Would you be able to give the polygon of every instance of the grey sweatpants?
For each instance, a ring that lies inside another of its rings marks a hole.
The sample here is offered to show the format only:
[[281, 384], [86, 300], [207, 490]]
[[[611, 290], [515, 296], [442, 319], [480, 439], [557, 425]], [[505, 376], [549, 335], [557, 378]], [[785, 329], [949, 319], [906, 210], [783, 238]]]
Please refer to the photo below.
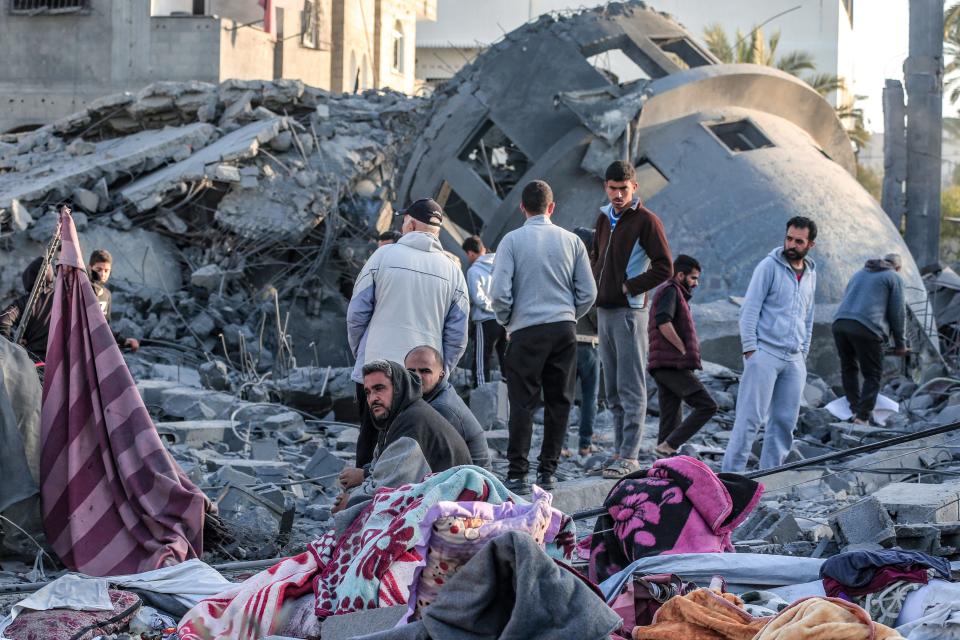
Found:
[[807, 374], [805, 362], [801, 356], [787, 361], [759, 348], [750, 358], [745, 360], [737, 397], [735, 422], [722, 463], [722, 471], [740, 473], [745, 470], [752, 447], [760, 426], [766, 421], [765, 430], [760, 459], [760, 469], [768, 469], [781, 465], [791, 449]]
[[598, 308], [598, 333], [599, 349], [603, 372], [607, 406], [613, 414], [615, 438], [615, 449], [623, 459], [637, 459], [644, 430], [647, 402], [645, 371], [648, 354], [648, 309], [618, 308]]

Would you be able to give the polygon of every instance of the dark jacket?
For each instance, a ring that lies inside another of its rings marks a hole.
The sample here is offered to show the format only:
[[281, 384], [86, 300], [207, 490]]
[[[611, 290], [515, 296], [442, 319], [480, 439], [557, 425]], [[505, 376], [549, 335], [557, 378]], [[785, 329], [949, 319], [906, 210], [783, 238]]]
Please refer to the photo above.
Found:
[[661, 220], [637, 201], [635, 205], [624, 210], [612, 233], [606, 206], [597, 218], [592, 265], [598, 291], [596, 305], [602, 308], [634, 307], [621, 290], [625, 283], [631, 296], [641, 296], [672, 276], [672, 257]]
[[463, 438], [467, 446], [474, 465], [490, 470], [490, 455], [484, 431], [474, 415], [456, 392], [454, 388], [444, 377], [429, 395], [424, 398], [432, 407], [446, 419]]
[[[21, 343], [36, 361], [44, 361], [46, 352], [50, 317], [52, 309], [54, 288], [52, 283], [44, 282], [27, 321], [27, 325]], [[41, 269], [43, 258], [38, 257], [29, 264], [21, 276], [25, 293], [0, 313], [0, 335], [12, 341], [20, 321], [23, 315], [32, 289]]]
[[[653, 298], [651, 312], [651, 320], [648, 325], [649, 351], [648, 370], [669, 369], [694, 370], [702, 368], [699, 341], [691, 311], [688, 302], [691, 294], [686, 287], [675, 279], [672, 278], [657, 289]], [[668, 341], [658, 326], [661, 322], [661, 307], [666, 297], [672, 298], [675, 302], [675, 310], [671, 321], [685, 348], [685, 353], [681, 354], [672, 343]], [[671, 291], [672, 296], [665, 296]]]
[[863, 269], [854, 274], [847, 286], [844, 296], [835, 316], [835, 320], [854, 320], [868, 329], [880, 339], [885, 340], [890, 334], [897, 348], [904, 347], [905, 301], [902, 281], [892, 265], [881, 259], [867, 260]]
[[[391, 380], [394, 387], [393, 402], [386, 419], [376, 420], [368, 409], [364, 414], [357, 449], [357, 466], [361, 467], [372, 461], [388, 446], [401, 437], [408, 437], [417, 441], [433, 473], [440, 472], [455, 466], [472, 464], [470, 453], [464, 440], [448, 422], [422, 398], [419, 377], [410, 373], [399, 364], [391, 361]], [[368, 442], [372, 440], [375, 444], [372, 449], [361, 451], [361, 440]]]

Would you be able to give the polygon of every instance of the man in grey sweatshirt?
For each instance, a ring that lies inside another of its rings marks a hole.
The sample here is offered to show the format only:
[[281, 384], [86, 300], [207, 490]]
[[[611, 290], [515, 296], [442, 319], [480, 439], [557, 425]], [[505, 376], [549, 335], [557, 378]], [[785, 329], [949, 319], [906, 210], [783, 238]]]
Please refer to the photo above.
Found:
[[754, 439], [764, 419], [766, 423], [759, 468], [766, 469], [781, 465], [791, 448], [806, 377], [805, 361], [810, 349], [814, 315], [814, 295], [816, 287], [816, 264], [806, 255], [814, 246], [817, 234], [817, 224], [808, 218], [797, 216], [788, 221], [783, 246], [775, 249], [757, 265], [751, 278], [741, 310], [740, 329], [744, 366], [737, 397], [735, 422], [722, 464], [722, 471], [739, 473], [745, 470]]
[[595, 300], [597, 291], [585, 245], [577, 236], [553, 224], [551, 218], [555, 207], [552, 190], [547, 183], [537, 180], [525, 185], [521, 198], [521, 210], [527, 218], [523, 226], [505, 235], [498, 246], [491, 293], [492, 305], [499, 322], [506, 327], [509, 341], [504, 364], [510, 405], [507, 488], [517, 493], [525, 491], [532, 432], [532, 418], [542, 392], [544, 400], [544, 438], [540, 453], [537, 484], [546, 489], [552, 488], [560, 455], [565, 439], [574, 391], [577, 344], [575, 322], [589, 311]]
[[[895, 355], [903, 356], [907, 353], [904, 338], [905, 311], [903, 285], [898, 275], [902, 262], [899, 254], [891, 253], [881, 259], [868, 260], [863, 269], [854, 274], [847, 286], [844, 297], [834, 319], [832, 330], [840, 359], [842, 384], [856, 424], [868, 424], [879, 393], [883, 366], [883, 348], [888, 335], [893, 338]], [[863, 376], [862, 388], [859, 379], [860, 372]]]

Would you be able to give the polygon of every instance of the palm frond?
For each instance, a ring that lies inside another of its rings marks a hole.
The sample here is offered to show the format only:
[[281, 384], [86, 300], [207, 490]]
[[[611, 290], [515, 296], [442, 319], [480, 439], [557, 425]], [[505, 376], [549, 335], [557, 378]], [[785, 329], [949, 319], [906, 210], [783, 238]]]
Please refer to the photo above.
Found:
[[815, 71], [815, 64], [812, 56], [809, 52], [797, 50], [799, 51], [792, 51], [782, 56], [777, 60], [776, 67], [781, 70], [792, 75], [799, 77], [801, 72], [806, 71]]
[[842, 77], [827, 73], [817, 73], [802, 79], [822, 96], [826, 96], [835, 91], [843, 91], [846, 87], [846, 82]]
[[723, 63], [731, 63], [735, 62], [734, 50], [722, 26], [718, 23], [714, 23], [704, 28], [704, 41], [709, 51]]

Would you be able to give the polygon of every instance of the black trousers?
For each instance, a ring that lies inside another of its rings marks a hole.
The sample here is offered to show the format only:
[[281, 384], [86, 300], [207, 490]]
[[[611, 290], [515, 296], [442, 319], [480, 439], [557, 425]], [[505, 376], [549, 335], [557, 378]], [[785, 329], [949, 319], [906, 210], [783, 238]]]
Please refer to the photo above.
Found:
[[[698, 431], [718, 411], [718, 406], [692, 370], [657, 369], [649, 371], [657, 384], [660, 413], [658, 444], [665, 442], [673, 449], [677, 449]], [[687, 403], [693, 411], [682, 421], [682, 402]]]
[[506, 329], [494, 319], [473, 323], [476, 329], [474, 338], [475, 348], [475, 356], [473, 364], [474, 382], [474, 387], [490, 381], [490, 365], [493, 353], [496, 352], [502, 378], [504, 369], [504, 359], [506, 348]]
[[[853, 415], [862, 420], [870, 420], [880, 390], [883, 367], [883, 340], [862, 324], [853, 320], [842, 319], [834, 322], [832, 329], [841, 364], [841, 382]], [[861, 373], [863, 378], [862, 388], [859, 377]]]
[[528, 456], [532, 437], [533, 416], [542, 392], [544, 401], [544, 437], [539, 459], [538, 473], [543, 474], [555, 473], [565, 440], [576, 377], [576, 354], [577, 350], [575, 322], [559, 322], [529, 327], [512, 332], [505, 359], [506, 381], [510, 406], [508, 452], [508, 478], [522, 478], [526, 476], [529, 466]]

